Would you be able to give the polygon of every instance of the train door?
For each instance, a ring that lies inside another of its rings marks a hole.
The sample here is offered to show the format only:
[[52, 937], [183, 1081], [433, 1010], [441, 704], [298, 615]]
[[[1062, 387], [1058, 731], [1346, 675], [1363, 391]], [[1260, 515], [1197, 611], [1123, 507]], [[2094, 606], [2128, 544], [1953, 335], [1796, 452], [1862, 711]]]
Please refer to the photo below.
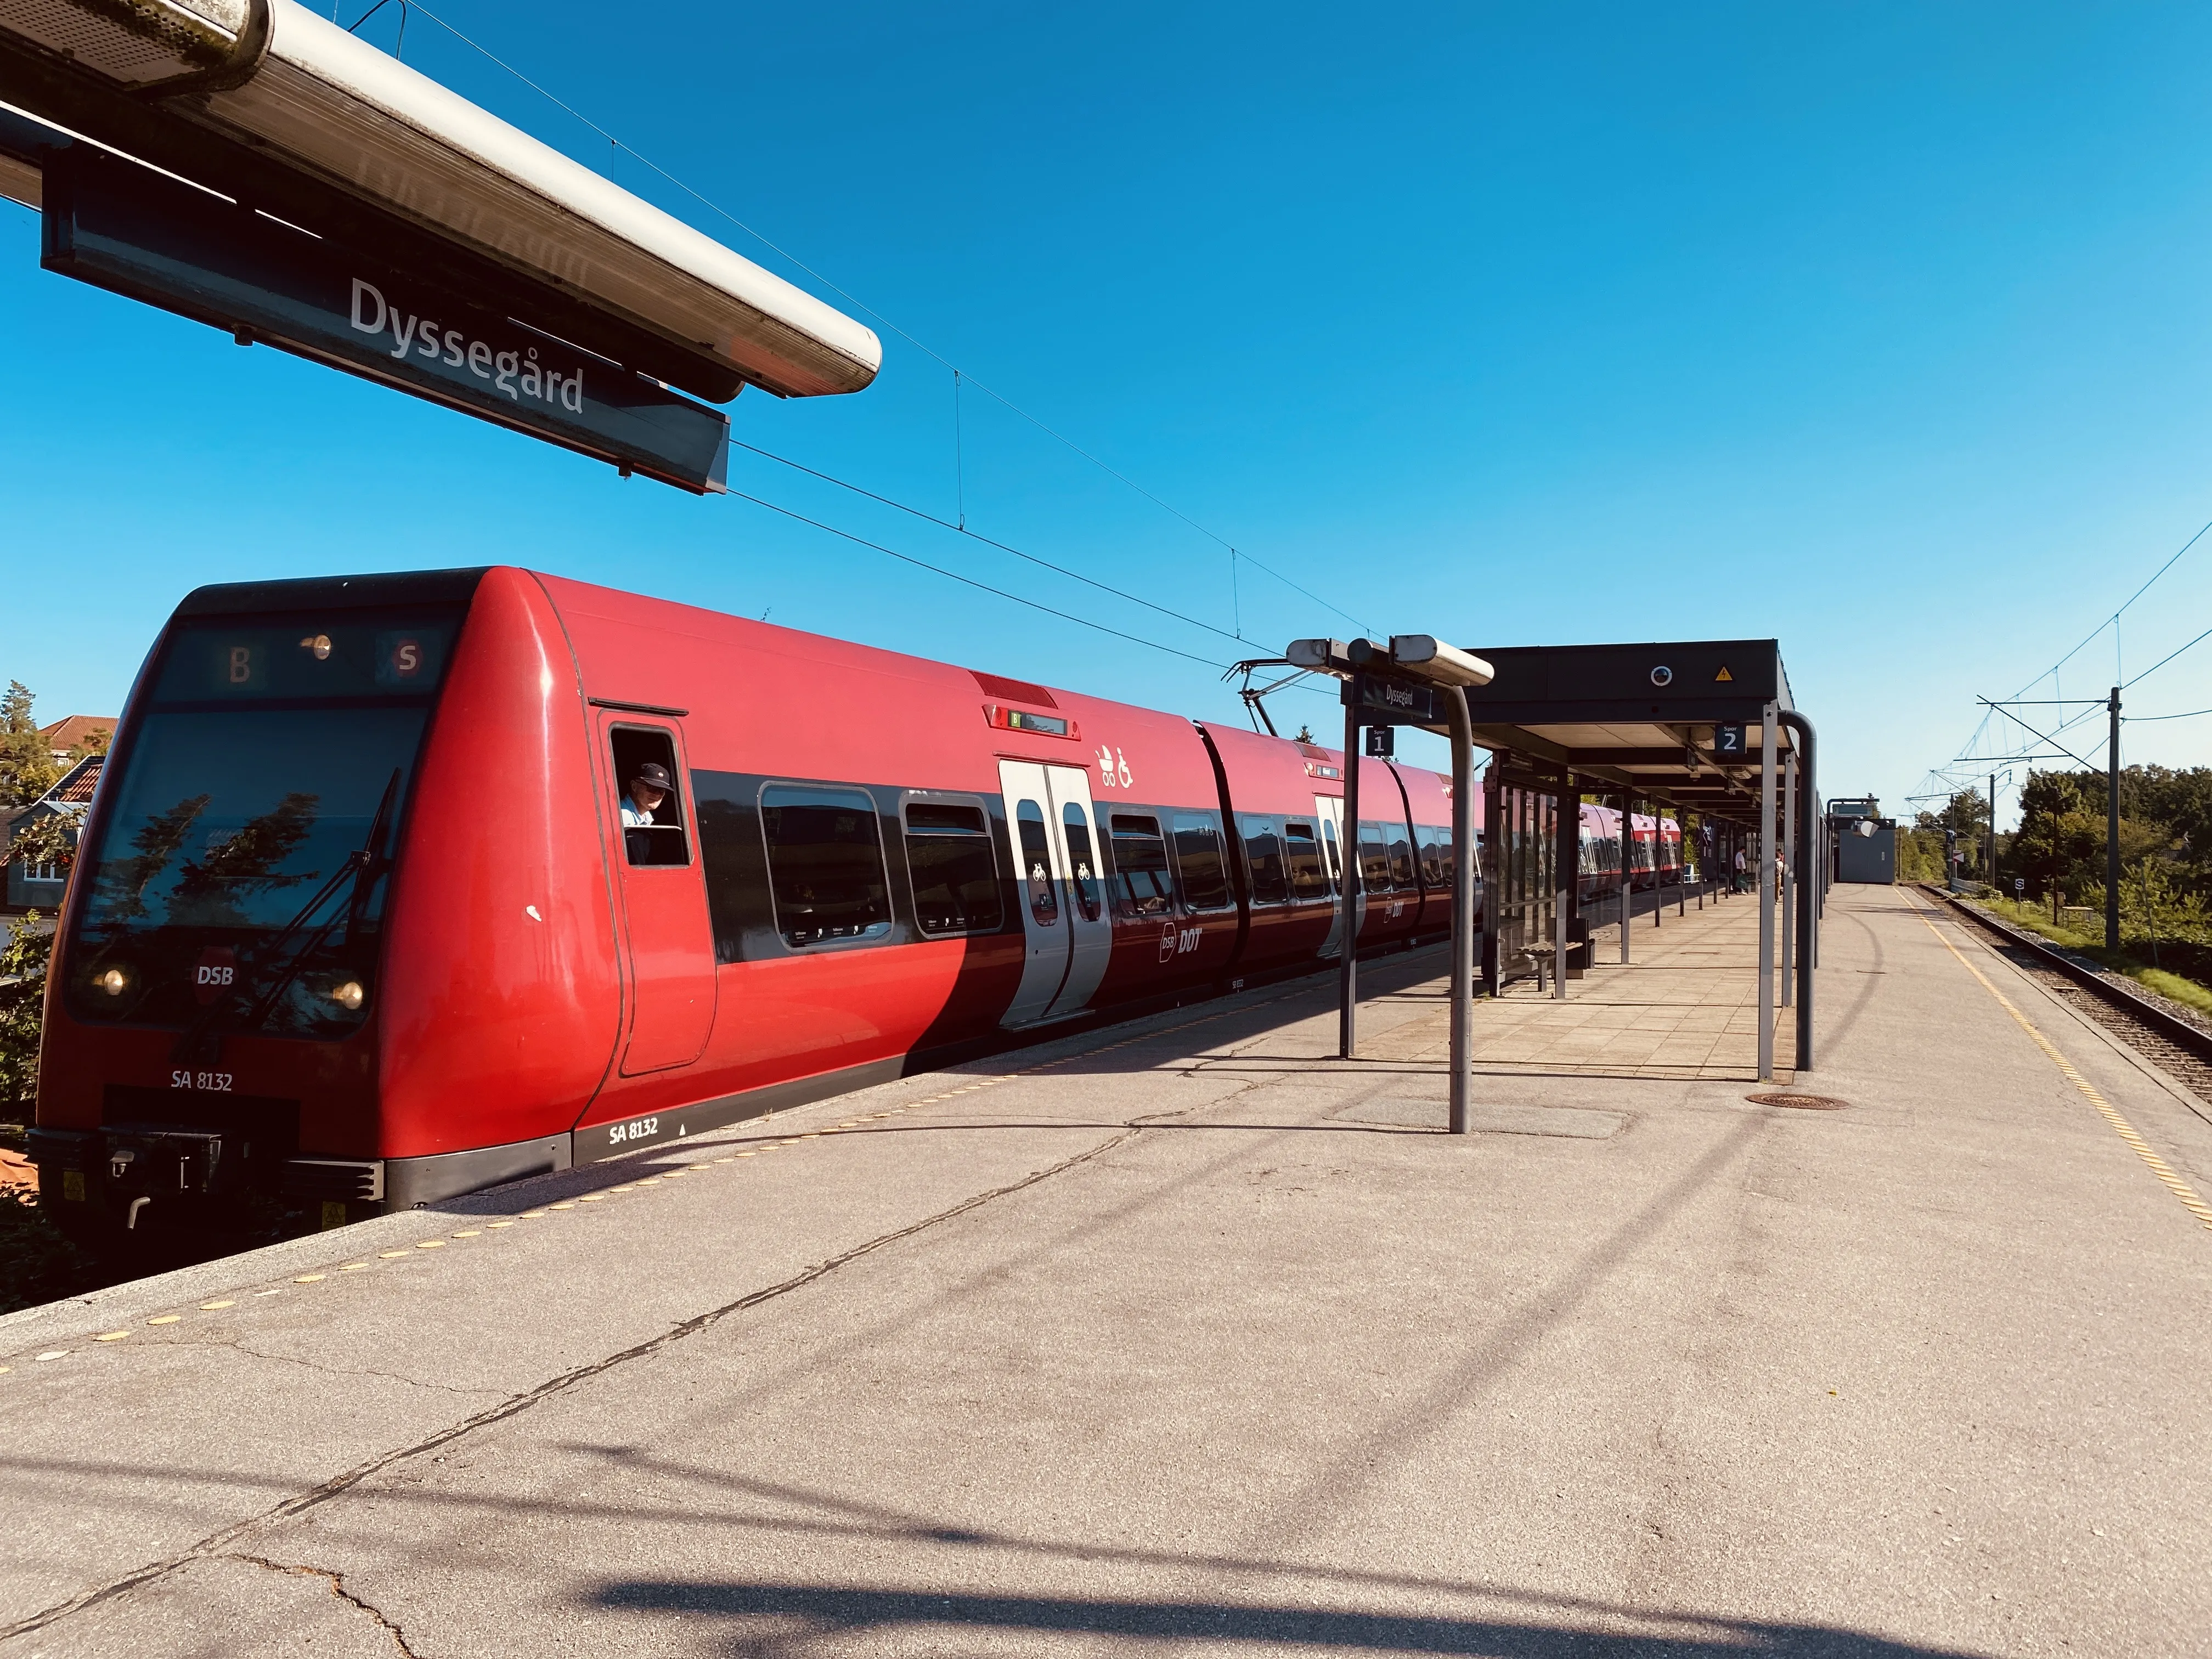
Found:
[[1102, 980], [1111, 952], [1112, 932], [1098, 843], [1100, 836], [1085, 769], [1001, 760], [1001, 783], [1020, 888], [1026, 951], [1022, 981], [1001, 1024], [1013, 1027], [1074, 1012], [1086, 1006]]
[[641, 724], [602, 716], [601, 754], [608, 761], [606, 811], [619, 823], [625, 798], [641, 809], [655, 795], [645, 823], [621, 824], [617, 854], [629, 998], [629, 1028], [619, 1070], [628, 1076], [686, 1065], [701, 1055], [712, 1027], [716, 1006], [716, 963], [678, 732], [673, 726]]
[[[1346, 890], [1344, 866], [1346, 842], [1342, 815], [1343, 803], [1341, 796], [1313, 796], [1319, 823], [1324, 860], [1332, 885], [1331, 893], [1340, 895]], [[1330, 928], [1319, 952], [1323, 957], [1335, 955], [1340, 947], [1342, 928], [1340, 905], [1333, 908]], [[1355, 937], [1358, 922], [1364, 921], [1366, 905], [1364, 891], [1358, 905], [1358, 915], [1355, 921]]]

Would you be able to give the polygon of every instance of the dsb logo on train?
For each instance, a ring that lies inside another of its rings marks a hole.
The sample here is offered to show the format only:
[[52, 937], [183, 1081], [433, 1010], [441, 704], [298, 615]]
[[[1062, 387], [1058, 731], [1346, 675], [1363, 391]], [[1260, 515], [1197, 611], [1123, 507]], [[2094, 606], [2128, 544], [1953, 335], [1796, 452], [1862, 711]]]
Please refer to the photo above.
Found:
[[210, 946], [202, 951], [196, 963], [193, 983], [197, 1000], [201, 1006], [209, 1006], [234, 984], [236, 971], [235, 951], [229, 947]]

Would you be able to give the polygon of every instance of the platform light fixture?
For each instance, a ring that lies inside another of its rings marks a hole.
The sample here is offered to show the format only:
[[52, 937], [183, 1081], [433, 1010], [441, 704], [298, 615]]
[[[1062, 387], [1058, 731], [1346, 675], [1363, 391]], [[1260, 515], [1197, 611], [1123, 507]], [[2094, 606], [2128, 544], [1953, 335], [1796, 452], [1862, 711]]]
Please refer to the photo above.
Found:
[[1427, 635], [1392, 635], [1389, 647], [1389, 664], [1406, 674], [1438, 684], [1462, 688], [1486, 686], [1494, 679], [1494, 670], [1487, 661]]

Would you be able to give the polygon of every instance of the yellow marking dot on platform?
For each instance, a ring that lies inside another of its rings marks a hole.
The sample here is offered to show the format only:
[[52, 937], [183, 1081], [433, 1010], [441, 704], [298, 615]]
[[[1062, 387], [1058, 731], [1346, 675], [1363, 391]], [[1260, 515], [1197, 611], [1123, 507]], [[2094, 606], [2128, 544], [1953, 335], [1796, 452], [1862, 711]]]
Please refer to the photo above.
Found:
[[684, 1170], [673, 1170], [665, 1172], [660, 1178], [664, 1180], [679, 1178], [688, 1172]]
[[173, 1314], [149, 1318], [147, 1322], [150, 1325], [165, 1325], [180, 1322], [182, 1315]]
[[550, 1210], [557, 1211], [568, 1210], [576, 1207], [575, 1201], [564, 1201], [555, 1203], [548, 1206]]
[[640, 1187], [655, 1183], [661, 1178], [657, 1176], [641, 1177], [635, 1185]]
[[217, 1310], [229, 1308], [234, 1305], [234, 1300], [227, 1299], [220, 1299], [204, 1302], [198, 1306], [203, 1310]]
[[805, 1139], [818, 1138], [821, 1133], [819, 1130], [813, 1132], [808, 1132], [797, 1138], [802, 1140]]
[[445, 1247], [447, 1242], [442, 1239], [433, 1239], [418, 1242], [415, 1248], [422, 1250], [433, 1249]]
[[733, 1155], [734, 1158], [749, 1158], [754, 1156], [755, 1152], [750, 1149], [746, 1151], [738, 1152]]
[[626, 1193], [635, 1190], [635, 1183], [629, 1183], [617, 1186], [608, 1190], [613, 1193]]
[[838, 1129], [846, 1129], [856, 1127], [861, 1120], [853, 1120], [842, 1122], [836, 1126]]
[[321, 1282], [327, 1275], [324, 1273], [318, 1273], [297, 1276], [293, 1282], [299, 1284], [309, 1284]]
[[733, 1158], [743, 1154], [733, 1154], [718, 1158], [713, 1160], [714, 1164], [721, 1164], [732, 1161]]
[[547, 1212], [542, 1210], [522, 1212], [518, 1218], [521, 1219], [538, 1218], [542, 1218]]
[[119, 1330], [96, 1335], [94, 1340], [100, 1342], [111, 1342], [124, 1339], [131, 1334], [128, 1330]]
[[588, 1194], [581, 1196], [579, 1201], [586, 1203], [604, 1201], [607, 1195], [604, 1194]]
[[459, 1231], [451, 1237], [454, 1238], [472, 1238], [481, 1236], [481, 1230], [477, 1229]]
[[406, 1255], [408, 1252], [403, 1249], [380, 1253], [380, 1259], [391, 1260], [395, 1259]]
[[281, 1286], [257, 1291], [254, 1294], [257, 1297], [271, 1296], [282, 1293]]
[[494, 1230], [509, 1227], [515, 1224], [514, 1220], [510, 1218], [493, 1221], [487, 1224], [488, 1228]]
[[70, 1350], [54, 1350], [35, 1355], [34, 1363], [46, 1363], [58, 1360], [69, 1355]]
[[356, 1261], [341, 1265], [337, 1271], [346, 1273], [368, 1269], [370, 1264], [366, 1261]]
[[0, 1365], [0, 1374], [6, 1374], [11, 1371], [13, 1368], [6, 1365]]

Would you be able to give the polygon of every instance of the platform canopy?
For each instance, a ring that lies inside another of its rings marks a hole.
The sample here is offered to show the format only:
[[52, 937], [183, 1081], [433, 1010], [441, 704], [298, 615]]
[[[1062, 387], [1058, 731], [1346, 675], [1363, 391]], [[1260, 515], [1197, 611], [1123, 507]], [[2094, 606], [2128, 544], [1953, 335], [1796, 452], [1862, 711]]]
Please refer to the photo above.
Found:
[[[1638, 798], [1751, 823], [1759, 817], [1763, 713], [1771, 702], [1780, 714], [1794, 708], [1777, 641], [1752, 640], [1579, 646], [1482, 647], [1479, 654], [1495, 669], [1491, 683], [1467, 690], [1475, 744], [1546, 771], [1567, 769], [1591, 791], [1622, 790]], [[1778, 731], [1778, 762], [1788, 755], [1795, 738], [1785, 726]]]
[[[292, 0], [9, 0], [0, 6], [0, 191], [54, 216], [94, 186], [112, 198], [112, 179], [88, 179], [70, 158], [89, 146], [263, 221], [294, 228], [391, 271], [375, 285], [424, 285], [443, 294], [438, 321], [463, 302], [711, 403], [725, 403], [748, 384], [780, 396], [822, 396], [865, 388], [884, 357], [874, 331]], [[155, 251], [170, 274], [191, 267], [191, 303], [132, 292], [223, 326], [203, 269], [231, 270], [222, 257], [198, 257], [214, 233], [191, 227], [191, 259], [171, 234]], [[611, 53], [630, 59], [655, 25], [618, 11], [603, 19]], [[178, 208], [133, 203], [175, 232]], [[258, 318], [256, 337], [280, 331]]]

